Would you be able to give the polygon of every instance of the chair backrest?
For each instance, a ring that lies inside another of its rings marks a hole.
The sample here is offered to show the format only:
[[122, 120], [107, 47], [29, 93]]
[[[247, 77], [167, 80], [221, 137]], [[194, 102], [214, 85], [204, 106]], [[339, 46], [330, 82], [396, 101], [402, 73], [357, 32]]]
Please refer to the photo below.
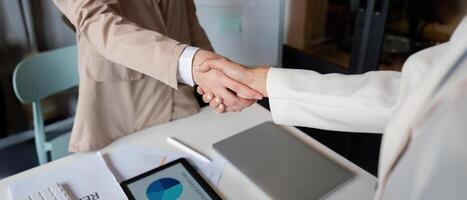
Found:
[[25, 59], [17, 65], [13, 74], [13, 85], [17, 98], [24, 103], [32, 103], [34, 129], [35, 143], [39, 164], [44, 164], [48, 162], [46, 150], [51, 150], [46, 143], [43, 117], [42, 116], [42, 110], [40, 104], [40, 100], [51, 95], [78, 85], [79, 79], [77, 65], [77, 50], [76, 46], [71, 46], [37, 54]]
[[17, 65], [13, 74], [13, 85], [16, 95], [21, 102], [28, 103], [38, 101], [43, 98], [78, 85], [79, 81], [77, 63], [77, 50], [76, 46], [71, 46], [37, 54], [25, 59]]

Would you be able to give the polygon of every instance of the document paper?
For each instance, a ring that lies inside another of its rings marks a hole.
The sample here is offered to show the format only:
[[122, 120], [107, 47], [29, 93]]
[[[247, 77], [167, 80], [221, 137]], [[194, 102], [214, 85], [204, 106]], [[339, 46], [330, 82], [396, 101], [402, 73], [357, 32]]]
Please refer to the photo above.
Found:
[[226, 161], [221, 158], [215, 159], [210, 163], [205, 163], [190, 155], [159, 150], [151, 148], [138, 147], [129, 145], [123, 147], [108, 155], [103, 155], [109, 167], [119, 182], [122, 182], [131, 178], [158, 167], [162, 165], [182, 157], [188, 159], [201, 174], [212, 184], [217, 186], [221, 177]]
[[40, 191], [48, 186], [55, 184], [61, 184], [72, 199], [83, 200], [105, 199], [114, 200], [127, 199], [127, 198], [117, 181], [107, 166], [100, 153], [92, 153], [94, 154], [81, 155], [77, 160], [72, 162], [54, 166], [46, 172], [35, 175], [9, 185], [11, 199], [15, 200], [24, 199], [30, 194], [35, 192]]

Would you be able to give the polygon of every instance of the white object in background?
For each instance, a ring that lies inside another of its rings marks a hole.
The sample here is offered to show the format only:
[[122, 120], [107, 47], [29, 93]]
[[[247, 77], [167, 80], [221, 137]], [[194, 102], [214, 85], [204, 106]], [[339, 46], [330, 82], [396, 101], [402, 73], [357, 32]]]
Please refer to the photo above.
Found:
[[282, 58], [284, 11], [285, 4], [283, 0], [195, 0], [197, 11], [197, 15], [201, 25], [207, 34], [216, 52], [237, 62], [247, 65], [259, 65], [266, 64], [274, 66], [281, 66]]
[[207, 163], [210, 163], [211, 161], [212, 160], [195, 149], [174, 138], [172, 137], [167, 137], [167, 141], [181, 150], [186, 152], [186, 153], [190, 154], [195, 157]]
[[127, 198], [117, 181], [107, 166], [100, 153], [93, 153], [91, 154], [81, 154], [79, 159], [75, 161], [59, 167], [53, 167], [48, 171], [44, 173], [38, 174], [16, 182], [9, 185], [10, 197], [12, 200], [25, 199], [27, 195], [35, 192], [40, 191], [49, 185], [56, 184], [60, 184], [67, 188], [70, 196], [74, 199], [96, 199], [97, 196], [100, 199], [127, 199]]
[[110, 154], [104, 155], [108, 165], [119, 182], [122, 182], [136, 176], [182, 157], [187, 158], [202, 175], [213, 185], [217, 186], [223, 172], [226, 161], [221, 157], [214, 159], [211, 163], [206, 163], [194, 158], [187, 154], [177, 153], [159, 150], [154, 148], [140, 147], [129, 145], [125, 145]]
[[71, 200], [70, 196], [68, 194], [60, 184], [54, 184], [38, 192], [29, 195], [23, 200]]

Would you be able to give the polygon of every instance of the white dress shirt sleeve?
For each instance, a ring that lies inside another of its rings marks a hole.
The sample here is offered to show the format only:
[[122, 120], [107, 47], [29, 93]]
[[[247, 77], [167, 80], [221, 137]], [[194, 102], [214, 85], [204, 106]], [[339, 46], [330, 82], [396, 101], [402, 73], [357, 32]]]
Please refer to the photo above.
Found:
[[192, 71], [192, 66], [194, 57], [199, 48], [190, 46], [187, 46], [183, 51], [180, 57], [178, 62], [177, 77], [178, 83], [182, 83], [193, 87], [195, 84], [193, 80]]

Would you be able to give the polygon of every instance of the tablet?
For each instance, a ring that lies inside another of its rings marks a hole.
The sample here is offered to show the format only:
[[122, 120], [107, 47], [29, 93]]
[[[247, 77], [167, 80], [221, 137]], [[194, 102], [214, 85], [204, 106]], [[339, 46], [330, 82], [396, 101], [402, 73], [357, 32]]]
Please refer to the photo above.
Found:
[[285, 199], [289, 200], [304, 199], [324, 199], [342, 187], [353, 179], [355, 173], [344, 165], [315, 147], [308, 144], [272, 122], [265, 122], [214, 144], [214, 149], [222, 155], [233, 165], [249, 178], [253, 182], [273, 199]]
[[222, 199], [208, 184], [186, 159], [181, 158], [174, 161], [135, 177], [121, 183], [121, 186], [127, 196], [131, 200], [174, 200], [178, 199], [201, 200], [220, 200]]

